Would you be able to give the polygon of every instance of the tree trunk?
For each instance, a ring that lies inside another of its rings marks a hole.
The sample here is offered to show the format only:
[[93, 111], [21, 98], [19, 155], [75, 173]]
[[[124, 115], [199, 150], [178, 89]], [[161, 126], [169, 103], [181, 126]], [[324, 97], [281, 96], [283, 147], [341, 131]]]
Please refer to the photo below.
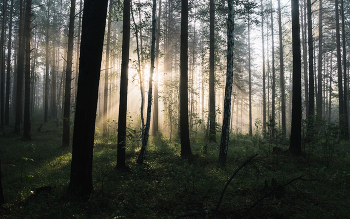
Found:
[[305, 113], [307, 119], [309, 115], [309, 94], [307, 70], [307, 48], [306, 29], [306, 13], [305, 0], [303, 2], [303, 6], [301, 11], [303, 11], [303, 21], [301, 22], [302, 30], [302, 39], [303, 57], [303, 62], [304, 80], [305, 100]]
[[322, 120], [322, 107], [323, 103], [322, 91], [322, 62], [323, 50], [322, 46], [323, 42], [323, 31], [322, 24], [323, 26], [322, 17], [322, 12], [323, 8], [322, 4], [322, 0], [319, 0], [319, 44], [318, 63], [318, 85], [317, 102], [316, 100], [317, 108], [317, 119], [318, 121]]
[[44, 100], [44, 121], [45, 123], [48, 122], [48, 107], [49, 89], [49, 34], [50, 18], [50, 14], [51, 0], [49, 0], [47, 4], [47, 10], [46, 37], [46, 44], [45, 51], [46, 55], [45, 68], [45, 81]]
[[69, 146], [70, 142], [70, 109], [71, 105], [70, 101], [71, 95], [71, 87], [72, 67], [73, 51], [74, 41], [73, 43], [74, 35], [74, 30], [75, 8], [75, 0], [71, 0], [70, 15], [69, 25], [68, 44], [67, 60], [66, 73], [65, 93], [64, 96], [64, 110], [63, 127], [62, 146], [64, 147]]
[[273, 19], [273, 15], [272, 0], [270, 0], [271, 6], [271, 31], [272, 37], [271, 35], [272, 45], [272, 106], [271, 113], [270, 124], [272, 128], [272, 136], [275, 136], [275, 77], [276, 77], [275, 73], [275, 69], [274, 50], [274, 30], [273, 26], [274, 22]]
[[5, 55], [4, 50], [5, 34], [6, 30], [4, 29], [6, 28], [5, 24], [6, 20], [6, 16], [7, 0], [3, 0], [2, 20], [2, 27], [0, 43], [0, 63], [1, 61], [0, 70], [0, 96], [0, 127], [3, 128], [4, 126], [5, 121], [4, 120], [4, 114], [5, 106], [4, 108], [5, 98]]
[[127, 103], [127, 99], [128, 77], [128, 70], [129, 56], [130, 34], [130, 6], [131, 0], [124, 0], [123, 18], [123, 32], [122, 55], [122, 65], [120, 83], [120, 98], [118, 128], [118, 136], [117, 159], [117, 168], [125, 168], [125, 158], [126, 136], [126, 125]]
[[338, 79], [338, 83], [339, 103], [339, 125], [341, 133], [341, 137], [343, 138], [344, 137], [343, 132], [344, 134], [344, 119], [345, 121], [344, 114], [344, 106], [343, 89], [342, 82], [343, 84], [342, 77], [342, 72], [341, 53], [340, 49], [341, 45], [340, 42], [339, 17], [339, 13], [338, 6], [339, 8], [338, 0], [335, 0], [335, 4], [336, 24], [336, 33], [337, 53], [337, 59]]
[[23, 139], [31, 140], [31, 131], [30, 110], [30, 82], [31, 84], [30, 75], [30, 55], [31, 51], [30, 47], [31, 35], [31, 12], [32, 0], [26, 0], [25, 21], [25, 45], [26, 49], [25, 50], [26, 54], [25, 75], [25, 93], [24, 114], [24, 126]]
[[[102, 0], [98, 1], [90, 0], [85, 0], [82, 27], [82, 31], [80, 53], [79, 74], [78, 87], [74, 128], [72, 152], [71, 172], [68, 190], [72, 195], [79, 196], [85, 196], [90, 194], [93, 188], [92, 179], [93, 143], [94, 145], [95, 124], [98, 93], [101, 65], [103, 46], [108, 0]], [[72, 6], [74, 0], [72, 0]]]
[[156, 0], [153, 0], [152, 19], [152, 30], [151, 51], [151, 66], [149, 78], [148, 102], [147, 110], [146, 125], [142, 135], [142, 145], [140, 153], [137, 162], [142, 165], [144, 159], [147, 145], [148, 141], [150, 125], [151, 117], [152, 97], [152, 82], [153, 74], [155, 66], [155, 51], [156, 31], [156, 27], [157, 23], [156, 16]]
[[262, 49], [263, 67], [263, 129], [262, 131], [263, 133], [264, 138], [266, 134], [266, 87], [265, 83], [266, 79], [265, 64], [265, 51], [264, 34], [264, 12], [263, 1], [261, 0], [261, 13], [262, 13], [261, 17], [262, 43]]
[[292, 120], [290, 142], [290, 147], [289, 149], [293, 155], [301, 155], [302, 151], [301, 150], [301, 121], [302, 117], [301, 102], [301, 62], [300, 39], [300, 35], [299, 12], [299, 4], [298, 0], [291, 0], [292, 26], [292, 37], [293, 59], [293, 88], [292, 111]]
[[248, 9], [248, 44], [248, 63], [249, 81], [249, 136], [252, 136], [252, 96], [251, 73], [251, 59], [250, 42], [250, 9]]
[[[106, 54], [106, 58], [105, 75], [104, 88], [103, 115], [103, 135], [104, 137], [108, 137], [108, 129], [107, 124], [108, 114], [107, 110], [108, 106], [107, 107], [108, 95], [108, 89], [109, 69], [109, 53], [110, 47], [111, 23], [111, 19], [112, 15], [110, 13], [108, 16], [107, 31], [107, 35]], [[112, 1], [110, 1], [109, 6], [109, 10], [111, 13]]]
[[188, 0], [182, 0], [181, 3], [181, 43], [180, 48], [181, 46], [180, 57], [180, 127], [181, 149], [181, 157], [187, 158], [193, 155], [192, 154], [190, 144], [189, 134], [188, 113]]
[[224, 111], [224, 115], [222, 129], [220, 149], [219, 159], [218, 162], [219, 166], [225, 166], [227, 154], [229, 138], [229, 128], [231, 113], [231, 96], [232, 92], [233, 74], [233, 55], [234, 39], [233, 35], [234, 29], [234, 13], [233, 0], [229, 0], [228, 5], [227, 34], [227, 64], [226, 83], [225, 90]]
[[9, 120], [10, 114], [9, 116], [10, 108], [10, 94], [11, 76], [11, 64], [12, 38], [12, 24], [13, 6], [13, 0], [11, 0], [10, 13], [9, 20], [9, 30], [8, 39], [9, 37], [8, 45], [8, 49], [7, 68], [6, 89], [6, 93], [5, 110], [5, 125], [9, 125]]
[[214, 73], [215, 67], [215, 52], [214, 54], [215, 46], [214, 28], [215, 16], [215, 5], [214, 0], [210, 0], [210, 45], [209, 76], [209, 123], [210, 121], [209, 130], [210, 128], [209, 135], [209, 141], [212, 142], [216, 142], [216, 127], [215, 123], [216, 119], [215, 104], [215, 83], [214, 85], [215, 77], [215, 71]]
[[313, 50], [313, 38], [312, 33], [311, 4], [311, 0], [307, 0], [307, 7], [308, 27], [308, 38], [309, 58], [309, 109], [307, 121], [307, 137], [308, 141], [313, 141], [314, 129], [314, 80], [314, 72], [313, 67], [314, 63], [313, 62], [314, 60], [313, 55], [314, 57]]
[[347, 100], [347, 79], [346, 75], [347, 73], [346, 68], [347, 64], [346, 51], [346, 32], [345, 25], [344, 6], [344, 2], [345, 1], [341, 0], [341, 6], [342, 26], [342, 36], [343, 56], [343, 65], [344, 85], [344, 99], [343, 103], [344, 109], [343, 111], [344, 115], [343, 123], [344, 122], [342, 137], [342, 138], [348, 140], [349, 138], [348, 123]]
[[20, 124], [22, 119], [23, 105], [22, 101], [23, 85], [23, 81], [24, 61], [24, 44], [23, 33], [24, 26], [23, 5], [23, 0], [20, 0], [20, 7], [19, 32], [19, 45], [18, 49], [17, 66], [17, 77], [16, 90], [16, 111], [15, 122], [14, 133], [19, 134], [20, 132]]
[[282, 123], [282, 134], [285, 138], [286, 134], [286, 114], [285, 95], [285, 87], [284, 68], [284, 56], [283, 51], [282, 32], [282, 26], [281, 13], [280, 0], [278, 0], [278, 8], [279, 26], [279, 30], [280, 56], [280, 79], [281, 99], [281, 103]]

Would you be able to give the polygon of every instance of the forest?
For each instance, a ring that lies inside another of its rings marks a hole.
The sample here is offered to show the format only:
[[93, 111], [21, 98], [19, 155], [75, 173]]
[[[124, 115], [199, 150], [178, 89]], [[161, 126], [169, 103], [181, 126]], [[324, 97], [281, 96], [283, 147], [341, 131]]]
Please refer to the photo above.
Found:
[[350, 2], [342, 0], [202, 0], [0, 0], [0, 218], [348, 218], [350, 214], [350, 186], [349, 97], [350, 56], [346, 52], [350, 47]]

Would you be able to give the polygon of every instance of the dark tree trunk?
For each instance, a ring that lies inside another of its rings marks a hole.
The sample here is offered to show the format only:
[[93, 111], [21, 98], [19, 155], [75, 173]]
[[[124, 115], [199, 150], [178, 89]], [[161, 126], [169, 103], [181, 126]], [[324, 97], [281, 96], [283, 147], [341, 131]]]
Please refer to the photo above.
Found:
[[73, 50], [73, 46], [74, 30], [75, 8], [75, 0], [71, 0], [70, 15], [69, 27], [68, 42], [67, 62], [66, 75], [65, 91], [64, 100], [64, 110], [63, 127], [62, 146], [69, 146], [70, 142], [70, 109], [71, 105], [70, 101], [71, 95], [71, 84], [72, 70]]
[[[103, 135], [104, 137], [108, 137], [108, 131], [107, 124], [108, 114], [107, 110], [108, 106], [107, 107], [108, 95], [108, 88], [109, 68], [109, 61], [110, 45], [111, 25], [111, 20], [112, 14], [109, 14], [108, 16], [107, 31], [107, 35], [106, 54], [106, 59], [105, 74], [104, 89], [103, 112]], [[109, 4], [109, 10], [111, 13], [112, 1], [113, 0], [111, 0]]]
[[225, 90], [224, 111], [224, 115], [222, 129], [220, 149], [218, 164], [220, 166], [225, 166], [227, 154], [229, 138], [229, 128], [231, 113], [231, 96], [232, 92], [233, 74], [233, 55], [234, 39], [233, 35], [234, 29], [234, 15], [233, 0], [229, 0], [228, 5], [227, 34], [227, 62], [226, 85]]
[[339, 8], [338, 10], [339, 5], [338, 0], [335, 0], [335, 4], [336, 24], [336, 33], [337, 53], [337, 59], [338, 79], [338, 83], [339, 103], [339, 124], [342, 138], [344, 137], [343, 132], [344, 134], [344, 119], [345, 121], [344, 114], [344, 106], [343, 89], [342, 82], [343, 84], [342, 77], [342, 72], [341, 53], [340, 49], [341, 45], [340, 43], [339, 16]]
[[154, 70], [155, 60], [155, 51], [156, 31], [156, 0], [153, 0], [152, 17], [152, 30], [151, 51], [151, 66], [149, 78], [149, 84], [148, 99], [147, 114], [146, 121], [146, 125], [142, 135], [142, 145], [140, 153], [137, 162], [142, 165], [144, 159], [147, 145], [148, 141], [150, 125], [151, 117], [152, 97], [152, 79]]
[[13, 5], [13, 0], [11, 0], [10, 14], [9, 18], [9, 30], [8, 39], [9, 37], [8, 45], [8, 49], [7, 68], [6, 89], [5, 111], [5, 125], [9, 125], [9, 120], [10, 114], [9, 116], [10, 108], [10, 93], [11, 75], [11, 64], [12, 38], [12, 23]]
[[272, 136], [275, 136], [275, 76], [276, 78], [275, 72], [274, 47], [274, 32], [273, 23], [274, 25], [273, 16], [272, 0], [270, 1], [271, 5], [271, 31], [272, 37], [271, 35], [272, 45], [272, 104], [271, 113], [270, 124], [272, 131], [271, 130]]
[[280, 79], [281, 99], [281, 103], [282, 123], [282, 135], [285, 136], [286, 136], [286, 114], [285, 95], [285, 87], [284, 68], [284, 56], [283, 51], [282, 32], [282, 26], [281, 13], [280, 0], [278, 0], [278, 7], [279, 27], [279, 43], [280, 49], [279, 47], [280, 53]]
[[314, 108], [315, 110], [314, 103], [314, 72], [313, 68], [314, 62], [313, 64], [314, 59], [313, 46], [312, 26], [311, 13], [311, 0], [307, 0], [307, 7], [308, 27], [308, 38], [309, 58], [309, 107], [307, 129], [307, 137], [308, 141], [312, 141], [313, 140], [314, 118]]
[[248, 44], [248, 64], [249, 84], [249, 136], [252, 136], [252, 94], [251, 69], [251, 61], [250, 36], [250, 9], [248, 9]]
[[15, 122], [14, 133], [19, 134], [20, 132], [20, 124], [22, 119], [23, 105], [22, 99], [23, 87], [23, 81], [24, 61], [24, 46], [23, 31], [24, 27], [23, 6], [23, 0], [20, 0], [20, 7], [19, 32], [19, 43], [17, 65], [17, 70], [16, 97], [16, 109]]
[[181, 157], [188, 157], [192, 156], [190, 144], [189, 134], [188, 111], [188, 0], [182, 0], [181, 3], [181, 43], [180, 48], [181, 46], [180, 57], [180, 127], [181, 149]]
[[344, 2], [345, 1], [341, 0], [341, 6], [342, 26], [342, 36], [343, 56], [343, 65], [344, 85], [344, 99], [343, 104], [344, 108], [343, 113], [344, 113], [344, 117], [343, 121], [344, 123], [342, 135], [342, 138], [347, 140], [349, 139], [348, 122], [347, 98], [347, 79], [346, 75], [347, 73], [346, 69], [347, 65], [346, 50], [346, 32], [345, 25], [344, 6]]
[[265, 83], [266, 79], [265, 64], [265, 55], [264, 30], [264, 9], [262, 0], [261, 1], [261, 21], [262, 39], [262, 49], [263, 67], [263, 135], [265, 138], [266, 132], [266, 87]]
[[303, 63], [304, 77], [304, 81], [305, 99], [306, 119], [309, 115], [309, 90], [308, 86], [307, 63], [307, 48], [306, 29], [306, 13], [305, 0], [303, 2], [303, 6], [301, 10], [302, 12], [303, 10], [303, 21], [301, 22], [302, 30], [302, 39], [303, 57]]
[[31, 35], [31, 10], [32, 0], [26, 0], [25, 21], [25, 50], [26, 54], [25, 59], [26, 64], [25, 65], [25, 93], [24, 114], [24, 124], [23, 139], [30, 140], [31, 138], [31, 131], [30, 110], [30, 82], [31, 84], [30, 75], [30, 55], [31, 51], [30, 47]]
[[120, 88], [120, 102], [119, 109], [118, 132], [118, 136], [117, 159], [117, 168], [125, 168], [125, 158], [126, 136], [126, 125], [127, 103], [128, 76], [129, 51], [130, 39], [130, 6], [131, 0], [124, 0], [123, 18], [123, 32], [122, 55], [122, 65], [121, 69]]
[[46, 55], [45, 68], [45, 81], [44, 100], [44, 121], [45, 123], [48, 122], [48, 112], [49, 90], [49, 34], [50, 18], [50, 14], [51, 0], [49, 0], [47, 4], [47, 10], [46, 37], [46, 44], [45, 51]]
[[215, 83], [214, 85], [215, 77], [215, 72], [214, 74], [215, 66], [215, 56], [214, 52], [215, 48], [214, 25], [215, 17], [215, 5], [214, 0], [210, 0], [210, 45], [209, 76], [209, 123], [210, 121], [209, 130], [210, 128], [209, 135], [209, 141], [212, 142], [216, 142], [216, 127], [215, 123], [216, 119], [215, 104]]
[[103, 45], [107, 11], [108, 0], [102, 0], [98, 1], [90, 0], [85, 0], [84, 5], [80, 54], [78, 89], [77, 95], [76, 110], [74, 125], [70, 182], [68, 190], [72, 195], [81, 196], [89, 195], [93, 189], [92, 180], [92, 172], [93, 150], [96, 114], [98, 94]]
[[5, 98], [5, 55], [4, 51], [5, 33], [6, 32], [5, 28], [6, 28], [5, 24], [6, 20], [6, 16], [7, 0], [3, 0], [2, 21], [2, 27], [0, 43], [0, 65], [0, 90], [0, 127], [3, 128], [4, 126], [5, 121], [4, 120], [4, 114], [5, 106], [4, 108]]
[[301, 62], [300, 39], [300, 35], [299, 12], [299, 4], [298, 0], [291, 0], [292, 26], [292, 37], [293, 59], [293, 88], [292, 111], [292, 121], [291, 128], [290, 147], [289, 149], [293, 155], [301, 155], [302, 151], [301, 150], [301, 121], [302, 117], [301, 102]]
[[323, 59], [322, 61], [323, 51], [322, 45], [323, 43], [323, 31], [322, 24], [323, 26], [322, 17], [322, 12], [323, 8], [322, 4], [322, 0], [319, 0], [319, 44], [318, 63], [318, 85], [317, 102], [316, 100], [317, 108], [317, 119], [319, 122], [322, 118], [322, 104], [323, 106], [322, 99], [323, 101], [322, 92], [322, 67]]
[[3, 193], [2, 178], [2, 174], [1, 165], [2, 167], [1, 163], [1, 159], [0, 162], [0, 205], [1, 207], [4, 203], [5, 204], [4, 194]]

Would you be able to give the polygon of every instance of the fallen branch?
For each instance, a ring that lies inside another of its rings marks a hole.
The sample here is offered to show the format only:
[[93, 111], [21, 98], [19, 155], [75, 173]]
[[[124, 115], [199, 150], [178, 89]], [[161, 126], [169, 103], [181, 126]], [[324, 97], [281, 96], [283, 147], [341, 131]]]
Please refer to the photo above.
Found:
[[215, 211], [216, 212], [217, 212], [219, 208], [221, 203], [226, 190], [229, 184], [237, 173], [246, 165], [255, 157], [259, 154], [255, 154], [255, 155], [246, 160], [240, 167], [236, 169], [236, 170], [226, 184], [221, 194], [221, 196], [218, 203], [216, 208]]
[[300, 177], [299, 175], [299, 177], [293, 179], [286, 183], [282, 185], [280, 185], [270, 191], [263, 196], [254, 203], [246, 212], [246, 213], [250, 211], [253, 208], [261, 201], [265, 198], [267, 197], [274, 192], [288, 185], [297, 180], [303, 180], [301, 175]]

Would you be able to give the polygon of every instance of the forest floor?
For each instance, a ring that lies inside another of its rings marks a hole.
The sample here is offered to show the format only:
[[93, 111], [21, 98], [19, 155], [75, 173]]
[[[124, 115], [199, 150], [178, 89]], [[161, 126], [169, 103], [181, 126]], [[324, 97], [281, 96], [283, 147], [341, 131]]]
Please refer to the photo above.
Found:
[[[0, 208], [0, 218], [350, 218], [350, 148], [349, 142], [322, 142], [305, 147], [303, 157], [294, 157], [284, 151], [289, 148], [286, 143], [275, 143], [256, 137], [239, 134], [232, 135], [229, 147], [226, 168], [217, 169], [217, 164], [219, 143], [207, 144], [207, 154], [203, 154], [203, 147], [206, 143], [201, 139], [191, 139], [192, 152], [196, 155], [190, 160], [181, 159], [179, 142], [171, 142], [159, 136], [150, 139], [149, 145], [143, 166], [136, 163], [140, 142], [135, 138], [129, 138], [127, 152], [127, 170], [115, 170], [117, 156], [116, 143], [116, 136], [111, 135], [109, 140], [97, 138], [94, 149], [93, 177], [94, 191], [88, 200], [80, 201], [67, 199], [66, 190], [69, 182], [71, 153], [71, 147], [61, 148], [61, 127], [56, 127], [54, 121], [43, 125], [39, 133], [37, 129], [41, 124], [32, 125], [32, 141], [22, 141], [20, 137], [11, 134], [12, 127], [7, 127], [4, 134], [0, 135], [0, 153], [2, 173], [2, 182], [6, 204]], [[259, 154], [240, 170], [228, 186], [219, 209], [215, 211], [225, 185], [236, 169], [254, 154]], [[282, 150], [272, 149], [277, 146]]]

